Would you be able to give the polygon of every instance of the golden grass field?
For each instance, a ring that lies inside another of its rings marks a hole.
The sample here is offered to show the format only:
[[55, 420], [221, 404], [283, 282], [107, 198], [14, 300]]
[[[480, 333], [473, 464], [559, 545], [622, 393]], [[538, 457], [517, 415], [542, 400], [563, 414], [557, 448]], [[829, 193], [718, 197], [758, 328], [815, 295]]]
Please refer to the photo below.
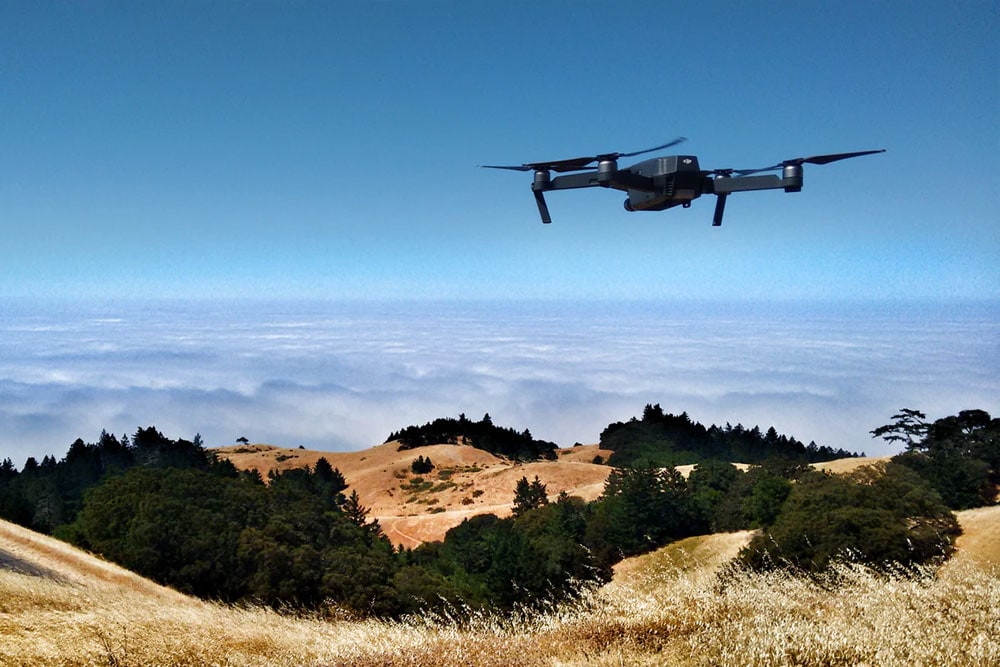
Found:
[[10, 560], [35, 569], [35, 575], [0, 568], [0, 665], [233, 665], [554, 665], [1000, 665], [1000, 505], [959, 513], [965, 533], [958, 542], [958, 555], [938, 572], [914, 579], [883, 577], [861, 568], [843, 567], [837, 588], [785, 574], [737, 574], [721, 580], [716, 572], [751, 538], [748, 532], [691, 538], [619, 565], [612, 583], [587, 593], [582, 600], [535, 615], [507, 620], [482, 614], [465, 626], [437, 616], [392, 621], [339, 619], [334, 609], [323, 615], [284, 614], [264, 608], [228, 606], [189, 598], [49, 538], [0, 521], [0, 548]]

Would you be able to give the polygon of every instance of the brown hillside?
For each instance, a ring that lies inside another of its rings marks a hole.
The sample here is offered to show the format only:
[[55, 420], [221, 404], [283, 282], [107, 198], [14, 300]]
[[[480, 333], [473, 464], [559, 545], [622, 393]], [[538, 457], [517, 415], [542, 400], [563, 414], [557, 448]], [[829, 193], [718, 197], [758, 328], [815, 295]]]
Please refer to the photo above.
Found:
[[858, 457], [854, 458], [847, 458], [812, 464], [812, 467], [835, 474], [843, 474], [852, 472], [860, 467], [889, 461], [891, 457]]
[[126, 569], [88, 554], [64, 542], [0, 519], [0, 571], [10, 571], [57, 582], [73, 588], [85, 588], [104, 591], [126, 591], [130, 594], [159, 602], [173, 604], [191, 599], [171, 589], [161, 586]]
[[983, 507], [962, 511], [956, 513], [963, 531], [956, 541], [957, 553], [956, 560], [969, 560], [981, 566], [1000, 568], [1000, 504], [987, 507]]
[[[599, 497], [611, 468], [591, 463], [596, 455], [607, 457], [611, 452], [592, 445], [560, 450], [555, 461], [515, 462], [466, 445], [436, 445], [401, 451], [397, 442], [389, 442], [366, 450], [351, 452], [321, 452], [313, 450], [289, 449], [260, 444], [219, 448], [215, 451], [241, 469], [256, 469], [266, 478], [268, 471], [315, 465], [322, 456], [343, 474], [351, 490], [356, 490], [363, 505], [369, 508], [371, 518], [377, 519], [393, 544], [412, 548], [423, 542], [442, 540], [447, 531], [469, 517], [486, 513], [505, 516], [510, 514], [516, 483], [522, 476], [532, 480], [537, 475], [553, 500], [561, 491], [590, 500]], [[417, 475], [412, 472], [411, 464], [419, 456], [430, 458], [435, 467], [429, 474]]]
[[[265, 444], [252, 444], [223, 447], [213, 450], [241, 469], [257, 469], [265, 479], [269, 471], [312, 466], [322, 457], [343, 474], [351, 490], [356, 490], [362, 503], [370, 510], [370, 517], [378, 520], [392, 544], [412, 548], [424, 542], [442, 540], [447, 531], [469, 517], [489, 513], [503, 517], [510, 514], [516, 483], [522, 476], [532, 480], [537, 475], [553, 499], [562, 491], [589, 501], [600, 496], [611, 467], [592, 463], [597, 455], [606, 461], [613, 452], [593, 444], [558, 449], [556, 461], [514, 462], [470, 446], [441, 444], [401, 451], [397, 442], [393, 441], [364, 450], [349, 452], [324, 452], [315, 450], [283, 448]], [[818, 464], [814, 467], [836, 473], [850, 472], [860, 466], [886, 460], [877, 458], [849, 458]], [[436, 467], [421, 477], [411, 472], [411, 464], [419, 456], [429, 457]], [[684, 476], [690, 474], [694, 464], [677, 467]], [[736, 463], [742, 469], [749, 468], [746, 464]]]
[[0, 664], [71, 667], [104, 664], [149, 667], [160, 665], [290, 666], [303, 664], [445, 666], [678, 664], [683, 665], [735, 664], [789, 665], [790, 655], [801, 665], [864, 664], [966, 665], [1000, 664], [1000, 625], [995, 614], [1000, 593], [996, 551], [1000, 540], [1000, 507], [989, 507], [958, 513], [965, 533], [960, 541], [960, 555], [933, 577], [918, 582], [854, 572], [834, 589], [782, 573], [739, 575], [722, 586], [713, 572], [749, 538], [749, 532], [691, 538], [618, 565], [613, 583], [588, 595], [582, 603], [522, 621], [479, 619], [466, 626], [439, 617], [394, 621], [356, 621], [202, 602], [167, 589], [47, 537], [0, 520]]

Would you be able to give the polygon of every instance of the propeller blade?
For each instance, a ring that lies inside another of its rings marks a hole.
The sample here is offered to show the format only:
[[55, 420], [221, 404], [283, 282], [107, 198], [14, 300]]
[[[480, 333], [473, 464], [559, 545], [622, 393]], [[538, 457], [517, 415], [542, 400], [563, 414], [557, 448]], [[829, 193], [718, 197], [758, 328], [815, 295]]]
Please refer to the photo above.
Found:
[[685, 137], [679, 137], [667, 143], [638, 151], [625, 153], [610, 153], [544, 162], [527, 163], [517, 166], [481, 165], [479, 167], [520, 171], [531, 171], [535, 170], [548, 171], [554, 171], [558, 173], [585, 170], [593, 163], [600, 160], [616, 160], [621, 157], [630, 157], [670, 147], [686, 141]]
[[841, 160], [855, 157], [885, 152], [885, 149], [880, 149], [876, 150], [871, 150], [846, 153], [822, 155], [796, 159], [787, 161], [782, 164], [800, 164], [805, 163], [822, 165]]
[[566, 159], [544, 163], [532, 163], [525, 165], [534, 169], [552, 170], [559, 173], [571, 171], [576, 171], [583, 170], [599, 158], [595, 157], [579, 157], [577, 158]]
[[778, 170], [791, 165], [813, 164], [822, 165], [841, 160], [867, 155], [885, 152], [885, 149], [873, 150], [812, 156], [785, 160], [774, 165], [762, 168], [745, 170], [732, 170], [732, 172], [738, 175], [743, 176], [766, 171]]
[[532, 167], [526, 165], [514, 166], [487, 165], [486, 165], [477, 165], [481, 168], [486, 168], [499, 169], [519, 171], [528, 171], [532, 170]]
[[688, 139], [684, 137], [679, 137], [664, 144], [650, 148], [638, 151], [626, 153], [614, 153], [612, 159], [616, 159], [622, 157], [631, 157], [642, 154], [674, 146], [684, 142]]

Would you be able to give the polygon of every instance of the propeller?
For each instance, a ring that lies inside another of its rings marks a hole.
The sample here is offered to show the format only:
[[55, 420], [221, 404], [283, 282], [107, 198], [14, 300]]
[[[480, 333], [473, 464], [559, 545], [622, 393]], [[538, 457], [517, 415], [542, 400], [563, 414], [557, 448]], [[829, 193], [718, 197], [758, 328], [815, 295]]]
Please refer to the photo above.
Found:
[[867, 155], [885, 152], [885, 149], [873, 150], [833, 154], [820, 155], [808, 157], [796, 158], [783, 161], [771, 166], [756, 169], [740, 170], [739, 169], [729, 170], [725, 169], [712, 172], [718, 175], [729, 175], [733, 173], [743, 176], [761, 172], [782, 169], [788, 166], [800, 166], [807, 163], [812, 164], [822, 165], [841, 160]]
[[600, 154], [595, 156], [589, 156], [546, 162], [527, 163], [513, 166], [491, 165], [479, 165], [483, 168], [504, 169], [518, 171], [554, 171], [559, 173], [586, 169], [593, 163], [598, 161], [615, 160], [624, 157], [631, 157], [674, 146], [687, 140], [683, 137], [679, 137], [671, 141], [654, 147], [632, 152], [620, 152]]

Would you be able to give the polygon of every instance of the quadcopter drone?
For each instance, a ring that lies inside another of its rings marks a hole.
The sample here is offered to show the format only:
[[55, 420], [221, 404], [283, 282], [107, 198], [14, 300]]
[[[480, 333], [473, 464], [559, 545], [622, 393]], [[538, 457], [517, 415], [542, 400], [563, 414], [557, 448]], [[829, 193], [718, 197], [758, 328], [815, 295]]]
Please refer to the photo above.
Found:
[[[532, 188], [542, 222], [547, 224], [552, 222], [543, 193], [548, 191], [592, 187], [612, 188], [628, 193], [624, 206], [627, 211], [658, 211], [677, 206], [690, 207], [692, 201], [702, 195], [713, 194], [717, 196], [713, 225], [721, 225], [727, 198], [731, 193], [758, 190], [782, 189], [786, 192], [800, 192], [803, 182], [803, 164], [821, 165], [845, 159], [884, 152], [884, 149], [814, 156], [785, 160], [774, 165], [756, 169], [725, 169], [701, 170], [697, 157], [691, 155], [656, 157], [619, 169], [617, 160], [671, 147], [684, 142], [683, 137], [658, 146], [630, 153], [610, 153], [546, 162], [527, 163], [515, 166], [480, 165], [485, 168], [535, 172]], [[552, 178], [550, 172], [579, 172]], [[782, 175], [754, 175], [782, 169]]]

